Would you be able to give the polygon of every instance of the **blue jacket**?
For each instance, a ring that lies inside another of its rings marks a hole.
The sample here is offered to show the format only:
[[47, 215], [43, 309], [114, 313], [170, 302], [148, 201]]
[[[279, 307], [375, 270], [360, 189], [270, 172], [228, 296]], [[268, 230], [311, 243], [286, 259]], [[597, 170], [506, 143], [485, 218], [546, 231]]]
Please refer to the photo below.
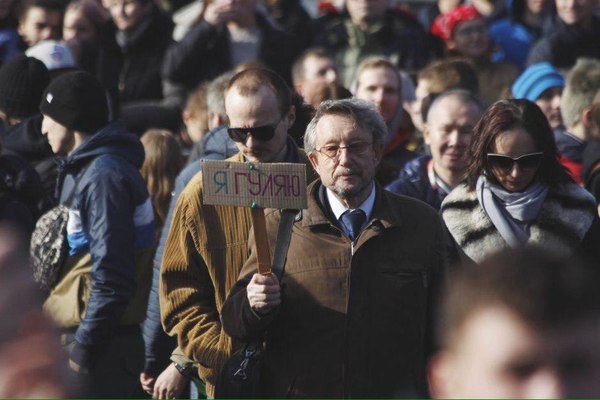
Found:
[[137, 250], [152, 248], [154, 240], [154, 220], [153, 211], [144, 180], [138, 171], [144, 160], [144, 149], [138, 138], [128, 132], [121, 122], [114, 122], [93, 135], [70, 155], [59, 160], [58, 178], [61, 201], [66, 201], [75, 190], [70, 206], [67, 234], [70, 256], [90, 251], [92, 257], [91, 288], [86, 311], [75, 334], [75, 343], [70, 359], [87, 368], [93, 363], [95, 355], [102, 350], [102, 345], [108, 342], [118, 325], [125, 309], [134, 296], [136, 288], [135, 254]]
[[394, 193], [407, 196], [418, 199], [428, 204], [439, 211], [443, 199], [445, 198], [446, 194], [443, 190], [437, 189], [432, 186], [428, 177], [427, 165], [432, 156], [426, 155], [410, 161], [406, 163], [398, 178], [384, 188]]

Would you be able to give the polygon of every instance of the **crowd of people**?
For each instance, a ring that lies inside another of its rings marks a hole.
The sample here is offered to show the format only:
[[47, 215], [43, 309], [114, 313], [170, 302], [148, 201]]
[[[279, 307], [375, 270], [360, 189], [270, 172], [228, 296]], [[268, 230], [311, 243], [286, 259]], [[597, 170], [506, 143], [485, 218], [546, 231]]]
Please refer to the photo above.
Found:
[[[229, 362], [252, 346], [259, 349], [260, 362], [243, 361], [257, 379], [243, 397], [463, 397], [600, 397], [600, 231], [600, 3], [596, 0], [442, 0], [414, 3], [401, 0], [0, 0], [0, 287], [0, 315], [0, 397], [217, 398], [231, 393]], [[264, 210], [266, 237], [255, 236], [255, 208], [206, 204], [202, 160], [224, 160], [240, 163], [294, 163], [306, 166], [306, 210]], [[264, 244], [282, 268], [258, 274]]]

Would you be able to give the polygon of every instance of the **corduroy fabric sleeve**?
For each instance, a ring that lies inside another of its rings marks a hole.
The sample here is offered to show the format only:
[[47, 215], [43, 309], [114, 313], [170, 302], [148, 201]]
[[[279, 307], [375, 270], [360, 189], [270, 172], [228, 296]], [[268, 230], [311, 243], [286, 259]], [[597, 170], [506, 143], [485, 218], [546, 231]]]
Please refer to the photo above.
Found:
[[164, 329], [171, 336], [177, 336], [179, 346], [187, 357], [200, 363], [200, 375], [207, 383], [207, 388], [210, 392], [215, 379], [215, 375], [229, 355], [232, 340], [223, 333], [215, 298], [215, 286], [205, 260], [207, 251], [204, 224], [206, 223], [201, 202], [201, 190], [198, 180], [193, 180], [182, 194], [176, 206], [171, 227], [164, 251], [160, 277], [160, 293], [161, 317]]

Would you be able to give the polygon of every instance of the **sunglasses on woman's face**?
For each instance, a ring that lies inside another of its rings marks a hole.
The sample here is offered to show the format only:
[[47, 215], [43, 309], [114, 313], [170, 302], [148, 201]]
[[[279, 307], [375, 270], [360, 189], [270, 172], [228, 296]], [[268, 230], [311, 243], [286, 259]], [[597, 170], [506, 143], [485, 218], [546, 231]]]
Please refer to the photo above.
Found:
[[499, 169], [505, 173], [509, 173], [514, 167], [515, 162], [519, 167], [521, 169], [535, 169], [539, 166], [544, 154], [543, 152], [534, 152], [515, 158], [510, 157], [510, 156], [492, 153], [488, 153], [487, 156], [488, 163], [491, 168]]
[[262, 142], [265, 142], [270, 140], [274, 137], [276, 128], [283, 118], [283, 116], [278, 122], [273, 125], [268, 125], [256, 127], [244, 128], [235, 128], [229, 127], [227, 131], [231, 139], [236, 142], [245, 143], [249, 134], [255, 139]]

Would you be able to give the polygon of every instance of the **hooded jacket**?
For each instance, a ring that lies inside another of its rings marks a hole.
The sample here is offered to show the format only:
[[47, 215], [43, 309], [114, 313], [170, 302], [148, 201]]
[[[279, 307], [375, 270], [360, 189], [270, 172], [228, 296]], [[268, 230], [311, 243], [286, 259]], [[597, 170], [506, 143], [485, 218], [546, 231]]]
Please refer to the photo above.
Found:
[[[130, 303], [143, 304], [143, 310], [137, 312], [139, 319], [130, 323], [141, 322], [147, 301], [149, 278], [146, 286], [136, 278], [136, 252], [152, 248], [154, 240], [154, 215], [145, 184], [139, 172], [144, 159], [144, 149], [138, 138], [126, 131], [121, 122], [114, 122], [93, 135], [71, 154], [59, 162], [59, 186], [61, 202], [69, 200], [69, 218], [67, 232], [70, 256], [75, 257], [87, 253], [91, 254], [92, 265], [90, 275], [89, 297], [85, 310], [75, 334], [75, 344], [70, 358], [83, 367], [89, 367], [121, 321]], [[151, 268], [148, 264], [148, 277], [151, 273]]]

